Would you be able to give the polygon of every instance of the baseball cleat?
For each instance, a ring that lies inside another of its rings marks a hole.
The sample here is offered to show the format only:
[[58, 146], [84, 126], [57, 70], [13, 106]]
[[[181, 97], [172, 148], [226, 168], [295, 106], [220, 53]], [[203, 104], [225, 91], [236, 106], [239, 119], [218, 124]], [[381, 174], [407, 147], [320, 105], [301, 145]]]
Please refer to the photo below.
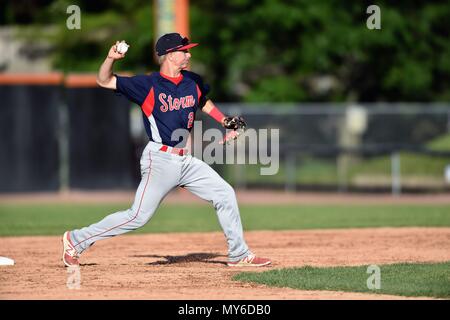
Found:
[[271, 263], [270, 259], [264, 258], [259, 258], [252, 254], [251, 254], [238, 261], [234, 262], [228, 262], [227, 265], [231, 267], [256, 267], [265, 266], [271, 264]]
[[78, 253], [72, 243], [70, 238], [70, 234], [69, 231], [66, 231], [63, 236], [62, 243], [63, 241], [63, 254], [62, 258], [65, 265], [65, 266], [70, 267], [70, 266], [79, 265], [79, 260], [78, 262], [79, 257]]

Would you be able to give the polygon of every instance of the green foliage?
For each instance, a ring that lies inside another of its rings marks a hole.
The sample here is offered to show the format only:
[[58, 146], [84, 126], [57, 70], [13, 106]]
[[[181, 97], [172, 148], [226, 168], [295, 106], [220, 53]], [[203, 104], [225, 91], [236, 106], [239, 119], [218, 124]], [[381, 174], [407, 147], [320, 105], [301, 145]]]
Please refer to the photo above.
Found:
[[300, 88], [287, 76], [277, 76], [275, 77], [263, 79], [257, 83], [254, 89], [250, 91], [244, 98], [248, 102], [265, 102], [276, 101], [280, 102], [301, 101], [305, 99], [306, 93]]
[[367, 273], [368, 266], [342, 267], [316, 267], [306, 266], [298, 268], [277, 269], [264, 272], [250, 272], [240, 273], [234, 276], [233, 280], [256, 283], [276, 287], [286, 287], [303, 290], [319, 290], [357, 292], [376, 294], [385, 294], [405, 296], [450, 298], [450, 261], [440, 263], [405, 263], [386, 265], [379, 265], [380, 271], [380, 289], [369, 289], [367, 285], [367, 279], [375, 273]]
[[[192, 31], [198, 40], [213, 49], [213, 53], [201, 57], [203, 62], [214, 75], [213, 82], [222, 100], [265, 101], [344, 101], [350, 99], [361, 101], [437, 101], [449, 96], [449, 89], [442, 85], [449, 80], [448, 59], [450, 52], [445, 30], [449, 29], [448, 17], [450, 6], [447, 2], [397, 3], [384, 1], [377, 4], [381, 7], [381, 30], [370, 30], [366, 28], [368, 2], [316, 1], [282, 1], [268, 0], [259, 2], [243, 1], [232, 1], [221, 5], [220, 11], [213, 1], [192, 1]], [[313, 81], [325, 74], [335, 81], [328, 88], [320, 89]]]
[[[212, 87], [211, 98], [221, 101], [280, 102], [319, 101], [344, 101], [353, 100], [365, 102], [380, 101], [445, 101], [450, 99], [450, 45], [447, 34], [450, 29], [450, 4], [446, 1], [377, 1], [381, 11], [381, 30], [369, 30], [366, 26], [368, 1], [352, 1], [266, 0], [260, 1], [240, 0], [226, 1], [190, 0], [191, 38], [202, 45], [192, 50], [193, 70], [203, 74]], [[154, 24], [152, 1], [131, 0], [121, 1], [56, 0], [52, 2], [42, 1], [45, 6], [35, 10], [32, 19], [27, 15], [29, 22], [56, 25], [59, 31], [52, 41], [55, 46], [54, 67], [66, 72], [85, 71], [96, 72], [111, 44], [118, 40], [126, 39], [132, 46], [126, 59], [119, 63], [116, 70], [128, 70], [139, 73], [157, 70], [157, 66], [153, 60]], [[77, 32], [65, 29], [66, 9], [69, 4], [78, 4], [82, 11], [82, 29]], [[8, 4], [0, 17], [0, 23], [24, 22], [18, 5]], [[35, 39], [40, 39], [37, 31]]]
[[[55, 69], [68, 73], [73, 72], [97, 72], [109, 49], [116, 41], [125, 40], [133, 47], [128, 53], [127, 58], [117, 63], [116, 71], [132, 70], [137, 73], [144, 73], [156, 69], [156, 63], [153, 57], [153, 11], [152, 2], [136, 0], [126, 1], [78, 1], [58, 0], [53, 2], [37, 13], [34, 22], [36, 26], [35, 31], [27, 34], [26, 39], [31, 42], [42, 40], [42, 27], [52, 23], [57, 29], [53, 36], [46, 39], [54, 45], [52, 62]], [[70, 15], [66, 13], [67, 7], [72, 4], [79, 5], [81, 12], [81, 29], [69, 30], [66, 26], [66, 21]]]

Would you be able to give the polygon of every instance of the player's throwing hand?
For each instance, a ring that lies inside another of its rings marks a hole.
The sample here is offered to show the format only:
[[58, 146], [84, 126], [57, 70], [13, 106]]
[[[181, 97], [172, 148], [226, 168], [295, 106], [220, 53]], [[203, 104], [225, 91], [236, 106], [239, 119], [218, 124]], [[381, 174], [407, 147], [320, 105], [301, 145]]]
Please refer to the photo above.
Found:
[[127, 52], [121, 53], [118, 51], [118, 47], [120, 43], [121, 42], [117, 41], [116, 42], [110, 49], [108, 53], [108, 58], [115, 60], [119, 60], [124, 58], [126, 53]]

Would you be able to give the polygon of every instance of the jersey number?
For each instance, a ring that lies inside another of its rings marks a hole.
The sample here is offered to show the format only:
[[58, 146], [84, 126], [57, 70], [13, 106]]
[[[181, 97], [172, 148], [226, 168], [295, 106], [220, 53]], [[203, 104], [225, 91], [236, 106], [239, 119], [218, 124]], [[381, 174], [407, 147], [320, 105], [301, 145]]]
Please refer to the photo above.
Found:
[[188, 115], [188, 122], [187, 127], [188, 129], [192, 128], [194, 120], [194, 112], [190, 112]]

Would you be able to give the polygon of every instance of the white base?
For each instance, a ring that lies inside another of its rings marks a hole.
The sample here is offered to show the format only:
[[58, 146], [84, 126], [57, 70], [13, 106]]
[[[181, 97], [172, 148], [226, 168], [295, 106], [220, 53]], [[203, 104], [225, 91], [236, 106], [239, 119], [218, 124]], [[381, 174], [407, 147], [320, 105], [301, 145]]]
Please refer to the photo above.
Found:
[[6, 257], [0, 257], [0, 266], [7, 266], [14, 265], [14, 260]]

